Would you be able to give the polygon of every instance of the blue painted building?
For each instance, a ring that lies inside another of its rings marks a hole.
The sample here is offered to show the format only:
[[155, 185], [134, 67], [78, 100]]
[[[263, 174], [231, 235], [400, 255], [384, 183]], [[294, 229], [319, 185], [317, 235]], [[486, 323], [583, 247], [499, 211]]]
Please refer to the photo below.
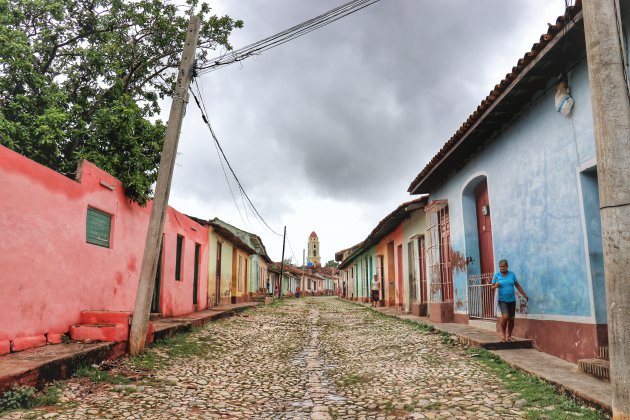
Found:
[[[498, 270], [498, 260], [505, 258], [529, 297], [528, 304], [523, 299], [518, 306], [515, 335], [532, 339], [535, 347], [572, 361], [597, 355], [598, 346], [607, 346], [607, 324], [594, 133], [581, 11], [574, 6], [554, 24], [495, 88], [455, 134], [412, 182], [409, 188], [411, 194], [430, 193], [430, 199], [425, 209], [427, 221], [427, 275], [430, 286], [429, 311], [431, 318], [441, 322], [486, 323], [494, 327], [494, 296], [486, 285], [492, 273]], [[565, 82], [575, 105], [566, 117], [556, 110], [558, 105], [566, 106]]]

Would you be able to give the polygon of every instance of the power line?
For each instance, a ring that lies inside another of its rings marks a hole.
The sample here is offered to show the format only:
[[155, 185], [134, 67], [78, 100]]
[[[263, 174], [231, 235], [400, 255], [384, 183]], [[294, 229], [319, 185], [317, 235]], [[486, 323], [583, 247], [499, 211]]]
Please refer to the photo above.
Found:
[[258, 55], [265, 51], [278, 46], [309, 33], [354, 13], [381, 0], [353, 0], [316, 17], [303, 22], [290, 28], [236, 50], [231, 51], [209, 60], [209, 64], [197, 68], [198, 74], [205, 74], [227, 65], [241, 61], [254, 55]]
[[227, 165], [235, 180], [241, 192], [244, 196], [256, 215], [264, 224], [270, 231], [278, 236], [283, 236], [274, 230], [273, 230], [260, 214], [247, 194], [245, 190], [232, 167], [225, 154], [213, 129], [203, 109], [199, 100], [192, 89], [190, 89], [194, 99], [202, 115], [202, 118], [206, 125], [209, 129], [213, 139]]
[[295, 254], [292, 247], [289, 239], [287, 235], [287, 237], [286, 239], [289, 245], [289, 249], [290, 249], [294, 259], [297, 261], [295, 262], [299, 264], [299, 261], [295, 255]]
[[[225, 167], [221, 158], [219, 150], [216, 144], [213, 143], [225, 178], [230, 192], [240, 217], [245, 225], [245, 221], [242, 214], [235, 197], [233, 193], [232, 187], [226, 172]], [[203, 96], [200, 93], [201, 101], [201, 105], [205, 111], [206, 108], [203, 100]], [[195, 83], [197, 89], [199, 93], [200, 89], [196, 80]], [[199, 102], [196, 103], [200, 106]], [[209, 125], [209, 122], [205, 122]], [[210, 127], [211, 131], [213, 129]], [[195, 100], [197, 99], [195, 96]]]

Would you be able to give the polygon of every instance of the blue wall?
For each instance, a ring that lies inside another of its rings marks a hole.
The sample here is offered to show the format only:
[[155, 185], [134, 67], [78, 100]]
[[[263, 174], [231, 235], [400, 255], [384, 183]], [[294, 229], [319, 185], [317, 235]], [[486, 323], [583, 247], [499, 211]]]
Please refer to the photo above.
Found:
[[[586, 62], [569, 72], [569, 85], [576, 104], [569, 118], [562, 117], [554, 108], [555, 79], [549, 81], [547, 88], [513, 124], [479, 154], [473, 157], [464, 168], [431, 193], [431, 199], [447, 199], [451, 218], [451, 240], [453, 251], [472, 256], [475, 263], [469, 266], [470, 274], [479, 274], [474, 203], [471, 199], [470, 190], [483, 174], [487, 176], [494, 249], [495, 269], [498, 259], [506, 258], [529, 297], [528, 313], [553, 316], [592, 317], [592, 288], [588, 272], [593, 263], [597, 264], [597, 246], [601, 250], [601, 243], [590, 242], [587, 251], [584, 233], [585, 227], [591, 239], [596, 237], [598, 228], [591, 220], [599, 215], [593, 213], [593, 199], [597, 193], [596, 183], [582, 182], [580, 171], [595, 160], [595, 147]], [[605, 306], [603, 284], [603, 273], [591, 269], [596, 295], [598, 321], [605, 322]], [[457, 312], [466, 312], [466, 306], [457, 305], [458, 298], [465, 302], [467, 284], [466, 271], [454, 270], [455, 307]], [[590, 221], [583, 223], [583, 212]]]

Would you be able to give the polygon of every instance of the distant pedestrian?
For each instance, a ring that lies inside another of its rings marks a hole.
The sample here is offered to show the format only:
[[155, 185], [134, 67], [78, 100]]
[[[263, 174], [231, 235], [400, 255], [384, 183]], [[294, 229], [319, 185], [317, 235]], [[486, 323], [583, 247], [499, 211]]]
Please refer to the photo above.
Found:
[[514, 323], [516, 307], [516, 303], [515, 288], [522, 294], [526, 301], [528, 301], [528, 297], [518, 282], [514, 273], [508, 270], [508, 264], [507, 260], [503, 259], [499, 261], [499, 272], [495, 273], [492, 280], [492, 289], [498, 289], [498, 304], [501, 311], [501, 319], [500, 323], [501, 331], [501, 341], [514, 341], [512, 334], [514, 327]]
[[301, 293], [301, 289], [299, 285], [296, 288], [295, 296], [296, 298], [300, 298]]
[[377, 275], [374, 275], [371, 287], [371, 297], [372, 307], [377, 307], [377, 304], [379, 300], [379, 295], [380, 283], [378, 279]]
[[268, 278], [266, 282], [267, 293], [271, 293], [272, 292], [271, 287], [270, 281]]

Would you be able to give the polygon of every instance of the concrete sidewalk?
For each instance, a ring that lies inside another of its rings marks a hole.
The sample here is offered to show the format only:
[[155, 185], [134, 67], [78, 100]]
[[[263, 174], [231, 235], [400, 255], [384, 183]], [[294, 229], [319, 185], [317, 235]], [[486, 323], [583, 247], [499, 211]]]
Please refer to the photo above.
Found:
[[465, 324], [448, 323], [440, 324], [432, 322], [426, 317], [420, 317], [405, 313], [393, 307], [385, 307], [373, 308], [368, 304], [361, 304], [367, 307], [384, 314], [419, 323], [432, 326], [438, 331], [457, 336], [459, 341], [468, 345], [485, 348], [497, 355], [506, 363], [515, 368], [535, 376], [556, 387], [559, 392], [571, 395], [585, 404], [601, 410], [607, 413], [611, 413], [611, 398], [612, 392], [610, 383], [598, 379], [580, 372], [575, 364], [532, 348], [506, 348], [505, 345], [510, 343], [501, 343], [497, 333]]
[[[25, 385], [37, 387], [41, 387], [47, 382], [70, 377], [77, 367], [81, 365], [98, 363], [104, 360], [109, 360], [121, 357], [127, 353], [127, 342], [100, 342], [94, 343], [71, 342], [60, 344], [43, 346], [0, 356], [0, 393], [16, 385]], [[260, 303], [245, 303], [239, 304], [217, 306], [210, 309], [172, 318], [160, 318], [153, 320], [155, 327], [155, 340], [173, 335], [221, 318], [227, 317], [246, 309], [256, 307]]]

